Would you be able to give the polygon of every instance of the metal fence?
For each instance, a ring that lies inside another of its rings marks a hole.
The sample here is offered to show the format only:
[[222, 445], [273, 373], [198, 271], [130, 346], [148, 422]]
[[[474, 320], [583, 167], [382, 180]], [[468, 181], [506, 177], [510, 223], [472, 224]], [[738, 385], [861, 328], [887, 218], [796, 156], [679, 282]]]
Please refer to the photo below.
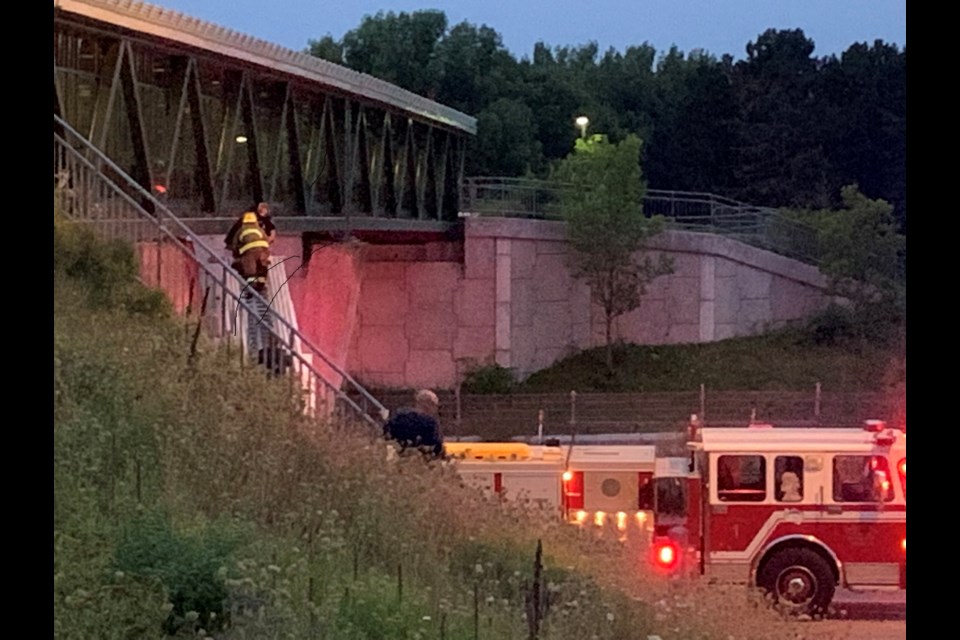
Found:
[[[895, 423], [903, 414], [903, 400], [882, 392], [825, 392], [818, 386], [806, 391], [712, 391], [705, 389], [675, 392], [611, 393], [556, 393], [499, 395], [459, 394], [455, 391], [438, 392], [441, 402], [440, 418], [446, 438], [477, 437], [486, 440], [501, 440], [524, 435], [537, 435], [540, 430], [546, 435], [649, 433], [683, 429], [693, 413], [713, 424], [747, 425], [752, 419], [774, 423], [815, 426], [835, 426], [858, 425], [868, 419], [881, 419]], [[390, 390], [376, 393], [390, 410], [411, 404], [413, 392]]]
[[[710, 193], [674, 191], [648, 189], [642, 203], [645, 216], [661, 215], [666, 218], [668, 228], [719, 234], [811, 264], [819, 264], [820, 252], [817, 232], [813, 227], [788, 218], [775, 209], [754, 206]], [[564, 192], [573, 187], [559, 182], [497, 177], [471, 177], [464, 180], [461, 196], [461, 208], [463, 212], [480, 216], [511, 217], [552, 220], [561, 220], [561, 204]]]
[[171, 293], [177, 311], [193, 314], [209, 336], [237, 350], [239, 360], [265, 366], [273, 374], [287, 375], [303, 384], [307, 412], [318, 418], [361, 421], [375, 426], [389, 415], [385, 407], [314, 345], [272, 307], [262, 295], [248, 289], [240, 275], [152, 195], [66, 123], [54, 115], [54, 193], [56, 210], [72, 223], [90, 227], [102, 240], [130, 242], [137, 252], [146, 283]]

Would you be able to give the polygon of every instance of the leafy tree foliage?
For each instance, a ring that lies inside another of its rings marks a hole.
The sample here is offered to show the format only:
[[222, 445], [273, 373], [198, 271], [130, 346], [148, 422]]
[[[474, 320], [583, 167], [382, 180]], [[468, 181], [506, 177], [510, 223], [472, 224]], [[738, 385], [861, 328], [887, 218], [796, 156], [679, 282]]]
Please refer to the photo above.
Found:
[[384, 79], [478, 118], [478, 133], [467, 157], [467, 174], [544, 177], [565, 157], [579, 134], [573, 119], [586, 114], [590, 133], [602, 133], [615, 143], [632, 134], [645, 140], [641, 160], [651, 185], [661, 189], [711, 192], [763, 206], [823, 209], [842, 207], [840, 187], [857, 182], [865, 196], [890, 202], [899, 231], [906, 232], [906, 50], [885, 42], [854, 43], [840, 56], [816, 57], [814, 41], [799, 30], [767, 30], [745, 45], [746, 59], [735, 63], [730, 55], [719, 57], [698, 49], [685, 54], [674, 47], [660, 55], [650, 42], [600, 53], [596, 43], [554, 47], [538, 41], [530, 55], [519, 58], [504, 48], [500, 34], [493, 27], [465, 22], [450, 27], [443, 11], [428, 10], [370, 15], [338, 41], [329, 36], [310, 42], [310, 53]]
[[827, 276], [831, 295], [847, 303], [846, 309], [840, 307], [829, 310], [824, 323], [832, 326], [847, 325], [845, 331], [850, 337], [869, 338], [889, 338], [890, 330], [905, 322], [905, 236], [898, 233], [892, 205], [880, 199], [871, 199], [864, 195], [856, 185], [848, 185], [841, 190], [842, 209], [838, 210], [795, 211], [790, 214], [812, 224], [817, 230], [821, 253], [821, 271]]
[[606, 362], [609, 372], [613, 374], [613, 320], [639, 306], [647, 287], [655, 278], [673, 271], [672, 262], [661, 254], [658, 261], [642, 253], [649, 238], [662, 232], [664, 221], [661, 217], [646, 218], [642, 210], [642, 198], [644, 190], [639, 163], [641, 140], [632, 134], [618, 144], [612, 144], [603, 136], [598, 135], [577, 141], [575, 150], [562, 162], [556, 177], [571, 186], [564, 192], [561, 207], [566, 221], [575, 274], [589, 284], [594, 302], [603, 310], [606, 330]]

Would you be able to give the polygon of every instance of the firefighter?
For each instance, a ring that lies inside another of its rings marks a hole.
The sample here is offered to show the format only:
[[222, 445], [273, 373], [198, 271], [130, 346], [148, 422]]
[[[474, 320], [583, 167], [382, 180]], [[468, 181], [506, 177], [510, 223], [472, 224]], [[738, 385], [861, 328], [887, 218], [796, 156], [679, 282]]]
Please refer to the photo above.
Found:
[[232, 248], [235, 258], [235, 265], [249, 287], [262, 294], [266, 291], [267, 276], [269, 267], [269, 243], [255, 213], [247, 211], [241, 220], [241, 224], [237, 232], [232, 238]]

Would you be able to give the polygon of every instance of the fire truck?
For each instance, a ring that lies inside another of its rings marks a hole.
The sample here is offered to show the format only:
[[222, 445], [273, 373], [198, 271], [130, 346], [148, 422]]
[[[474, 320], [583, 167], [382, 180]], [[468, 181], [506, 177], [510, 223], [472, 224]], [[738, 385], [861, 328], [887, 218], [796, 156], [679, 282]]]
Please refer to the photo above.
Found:
[[455, 460], [460, 476], [469, 484], [508, 499], [524, 500], [550, 510], [568, 522], [601, 526], [611, 524], [623, 531], [632, 518], [646, 529], [653, 506], [653, 480], [656, 455], [654, 446], [622, 444], [592, 444], [562, 445], [554, 441], [543, 445], [532, 445], [515, 442], [481, 443], [445, 442], [445, 453]]
[[707, 426], [693, 416], [688, 435], [689, 457], [657, 459], [654, 480], [654, 533], [650, 562], [669, 575], [699, 574], [714, 582], [739, 583], [762, 589], [777, 606], [792, 614], [825, 614], [838, 586], [855, 591], [906, 589], [906, 429], [893, 429], [875, 419], [855, 428], [786, 427], [755, 423], [745, 427]]

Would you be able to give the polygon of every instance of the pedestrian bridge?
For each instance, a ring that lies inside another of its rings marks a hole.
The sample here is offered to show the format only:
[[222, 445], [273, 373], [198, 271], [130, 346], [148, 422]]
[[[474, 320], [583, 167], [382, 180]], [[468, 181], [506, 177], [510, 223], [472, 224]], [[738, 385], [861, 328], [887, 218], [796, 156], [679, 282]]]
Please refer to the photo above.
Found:
[[271, 201], [280, 226], [289, 231], [366, 230], [442, 233], [458, 223], [460, 185], [467, 138], [476, 132], [476, 119], [368, 75], [163, 8], [129, 0], [54, 0], [54, 113], [71, 126], [198, 232], [223, 233], [238, 214], [259, 201]]

